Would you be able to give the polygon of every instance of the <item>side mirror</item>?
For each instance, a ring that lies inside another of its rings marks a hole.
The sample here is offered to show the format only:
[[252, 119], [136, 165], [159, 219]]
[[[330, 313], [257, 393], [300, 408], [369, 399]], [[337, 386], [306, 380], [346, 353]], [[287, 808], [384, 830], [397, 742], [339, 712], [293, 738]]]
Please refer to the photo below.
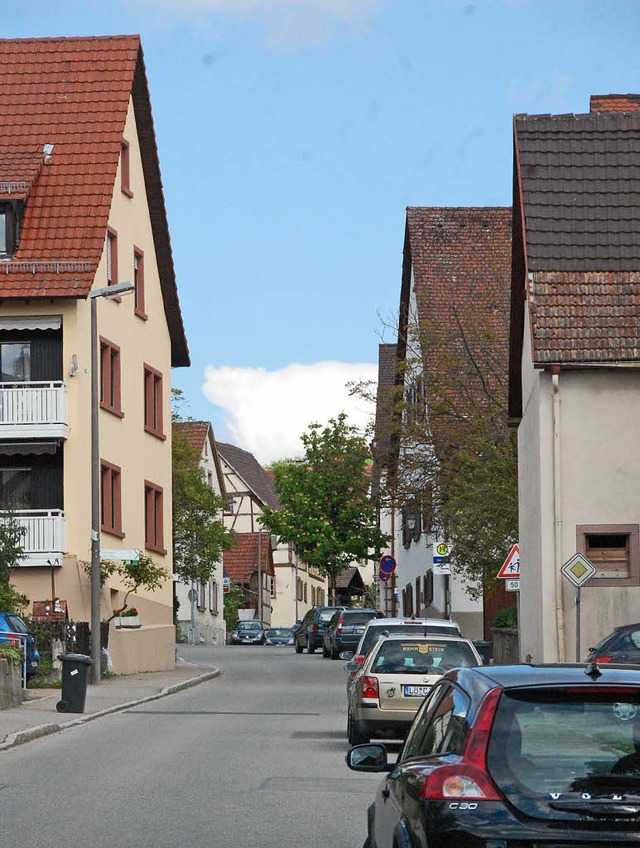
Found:
[[358, 671], [360, 667], [357, 663], [352, 662], [348, 662], [344, 664], [344, 669], [349, 672], [353, 672], [354, 673]]
[[345, 759], [349, 768], [355, 771], [366, 772], [376, 772], [389, 771], [388, 762], [387, 750], [384, 745], [376, 744], [366, 744], [353, 747], [348, 751]]
[[348, 661], [352, 659], [354, 655], [354, 651], [342, 651], [339, 655], [339, 659], [343, 661]]

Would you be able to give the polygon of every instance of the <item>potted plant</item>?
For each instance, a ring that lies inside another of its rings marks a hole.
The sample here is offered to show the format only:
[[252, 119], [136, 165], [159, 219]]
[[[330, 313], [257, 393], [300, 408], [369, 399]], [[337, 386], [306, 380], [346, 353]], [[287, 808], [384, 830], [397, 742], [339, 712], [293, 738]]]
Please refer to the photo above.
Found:
[[140, 625], [138, 610], [134, 607], [128, 607], [123, 610], [114, 610], [115, 621], [116, 627], [139, 627]]

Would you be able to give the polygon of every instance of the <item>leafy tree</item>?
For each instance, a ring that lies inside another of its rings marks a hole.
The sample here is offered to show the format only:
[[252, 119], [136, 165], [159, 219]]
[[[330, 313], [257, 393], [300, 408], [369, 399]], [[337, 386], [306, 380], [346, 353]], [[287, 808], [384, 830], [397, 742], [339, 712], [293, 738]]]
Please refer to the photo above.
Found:
[[12, 575], [19, 566], [19, 560], [23, 551], [23, 541], [25, 530], [18, 522], [11, 508], [4, 507], [1, 511], [0, 526], [0, 609], [10, 612], [18, 612], [28, 604], [28, 598], [17, 591], [10, 581]]
[[[150, 556], [140, 552], [138, 560], [124, 561], [104, 560], [100, 562], [100, 582], [103, 586], [107, 579], [115, 574], [119, 576], [126, 588], [123, 604], [118, 610], [114, 610], [112, 615], [106, 620], [110, 621], [128, 608], [128, 599], [131, 594], [135, 594], [140, 588], [152, 592], [161, 587], [169, 576], [166, 570], [155, 562]], [[86, 563], [85, 568], [86, 573], [91, 575], [91, 563]]]
[[[226, 505], [223, 499], [218, 496], [203, 478], [199, 455], [182, 432], [174, 427], [172, 451], [173, 539], [173, 571], [185, 582], [205, 582], [212, 576], [224, 550], [228, 550], [233, 544], [235, 533], [227, 529], [219, 516]], [[173, 423], [190, 422], [191, 418], [182, 416], [181, 408], [184, 404], [184, 399], [180, 390], [173, 390]]]
[[229, 592], [225, 594], [223, 603], [224, 609], [223, 613], [226, 627], [227, 630], [232, 630], [238, 619], [238, 609], [245, 605], [245, 594], [244, 590], [239, 584], [230, 582]]
[[347, 416], [343, 413], [324, 427], [314, 422], [301, 437], [305, 450], [304, 459], [279, 462], [272, 466], [275, 488], [281, 503], [280, 510], [264, 506], [262, 514], [263, 522], [270, 531], [282, 539], [294, 542], [300, 556], [308, 565], [328, 577], [330, 600], [335, 601], [335, 585], [337, 575], [356, 560], [372, 560], [378, 558], [380, 549], [389, 539], [378, 528], [376, 505], [370, 497], [367, 467], [372, 458], [366, 441], [347, 421]]

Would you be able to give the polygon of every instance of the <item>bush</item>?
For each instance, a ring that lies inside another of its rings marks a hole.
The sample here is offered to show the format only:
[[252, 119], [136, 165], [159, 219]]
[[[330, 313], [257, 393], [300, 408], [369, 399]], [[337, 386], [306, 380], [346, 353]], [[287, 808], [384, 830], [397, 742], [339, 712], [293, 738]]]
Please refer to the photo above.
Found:
[[494, 618], [493, 626], [499, 628], [517, 628], [518, 624], [517, 615], [517, 606], [507, 607], [501, 609]]
[[17, 666], [21, 666], [23, 661], [22, 656], [22, 651], [20, 647], [11, 645], [6, 643], [0, 643], [0, 657], [3, 657], [8, 660], [10, 665]]

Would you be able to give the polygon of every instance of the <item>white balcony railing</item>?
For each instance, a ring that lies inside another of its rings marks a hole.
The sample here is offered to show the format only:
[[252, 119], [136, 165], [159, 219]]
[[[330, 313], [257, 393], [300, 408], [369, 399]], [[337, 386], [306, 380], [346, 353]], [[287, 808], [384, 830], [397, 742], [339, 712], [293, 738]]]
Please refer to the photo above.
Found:
[[0, 439], [51, 438], [67, 438], [68, 426], [68, 414], [67, 391], [65, 385], [59, 381], [0, 384]]
[[[20, 566], [42, 566], [50, 563], [55, 565], [55, 559], [61, 566], [63, 554], [66, 550], [66, 520], [62, 511], [54, 509], [50, 510], [14, 510], [13, 515], [20, 526], [24, 528], [25, 532], [21, 542], [23, 549], [23, 555], [20, 560]], [[3, 519], [0, 513], [0, 521]]]

